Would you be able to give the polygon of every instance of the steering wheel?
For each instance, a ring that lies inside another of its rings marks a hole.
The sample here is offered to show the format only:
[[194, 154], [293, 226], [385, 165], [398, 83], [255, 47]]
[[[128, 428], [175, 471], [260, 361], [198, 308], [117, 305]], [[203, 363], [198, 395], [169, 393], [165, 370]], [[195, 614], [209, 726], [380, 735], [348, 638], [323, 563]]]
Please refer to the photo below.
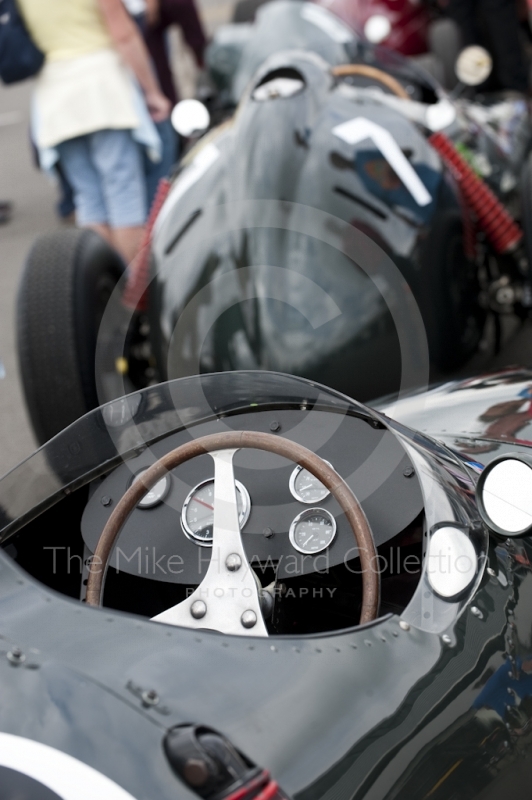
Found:
[[162, 457], [136, 480], [119, 501], [108, 520], [97, 543], [93, 559], [100, 569], [89, 571], [86, 600], [88, 605], [100, 607], [105, 576], [111, 554], [122, 528], [139, 501], [168, 471], [201, 454], [210, 453], [215, 463], [214, 488], [214, 515], [212, 557], [205, 577], [190, 597], [152, 619], [180, 626], [213, 629], [228, 633], [268, 636], [260, 605], [260, 587], [248, 561], [242, 542], [238, 516], [233, 463], [234, 454], [241, 448], [257, 449], [275, 453], [299, 464], [324, 484], [341, 506], [351, 526], [357, 544], [362, 570], [362, 593], [361, 624], [374, 620], [378, 614], [380, 594], [380, 577], [375, 567], [377, 555], [373, 536], [363, 509], [347, 484], [324, 460], [303, 446], [282, 437], [260, 432], [238, 431], [207, 435], [182, 445]]
[[410, 97], [405, 89], [398, 80], [391, 75], [378, 68], [367, 65], [359, 64], [344, 64], [332, 68], [332, 74], [336, 77], [346, 77], [356, 75], [362, 76], [380, 82], [394, 94], [400, 98], [409, 100]]

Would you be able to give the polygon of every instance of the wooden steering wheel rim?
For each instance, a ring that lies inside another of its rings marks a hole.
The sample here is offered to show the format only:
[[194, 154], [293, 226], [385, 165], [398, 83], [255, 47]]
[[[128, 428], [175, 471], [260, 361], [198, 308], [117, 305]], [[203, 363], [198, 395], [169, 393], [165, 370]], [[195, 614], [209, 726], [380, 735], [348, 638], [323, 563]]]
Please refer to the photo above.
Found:
[[301, 465], [323, 483], [339, 503], [347, 518], [353, 531], [361, 560], [363, 593], [360, 624], [370, 622], [377, 617], [380, 597], [380, 578], [376, 568], [377, 554], [371, 530], [362, 507], [344, 480], [322, 459], [303, 446], [285, 438], [266, 433], [249, 431], [235, 431], [218, 433], [204, 436], [182, 445], [162, 457], [139, 477], [121, 498], [105, 525], [95, 550], [93, 562], [99, 566], [99, 570], [89, 570], [86, 599], [87, 605], [101, 606], [104, 579], [111, 554], [124, 524], [140, 500], [166, 473], [194, 457], [211, 452], [228, 449], [257, 449], [275, 453]]
[[332, 68], [332, 74], [336, 77], [345, 77], [357, 75], [376, 80], [383, 84], [394, 94], [402, 99], [410, 99], [408, 93], [398, 80], [381, 69], [367, 65], [359, 64], [347, 64], [337, 66]]

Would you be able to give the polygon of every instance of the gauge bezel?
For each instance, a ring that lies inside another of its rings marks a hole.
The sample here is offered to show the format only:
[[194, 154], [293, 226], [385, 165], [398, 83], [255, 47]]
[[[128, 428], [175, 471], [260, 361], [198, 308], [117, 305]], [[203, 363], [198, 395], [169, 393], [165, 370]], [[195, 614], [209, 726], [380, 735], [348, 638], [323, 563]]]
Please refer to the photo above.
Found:
[[[323, 502], [332, 493], [322, 484], [326, 494], [321, 498], [309, 500], [305, 500], [298, 495], [295, 483], [299, 475], [305, 468], [300, 465], [296, 465], [290, 476], [289, 483], [289, 488], [292, 495], [297, 501], [307, 505], [311, 505], [316, 502]], [[324, 460], [325, 463], [333, 469], [335, 469], [330, 462]]]
[[[208, 547], [212, 547], [212, 540], [205, 540], [192, 531], [186, 519], [186, 515], [188, 507], [195, 493], [204, 486], [210, 483], [214, 483], [214, 478], [210, 478], [202, 481], [192, 488], [184, 501], [181, 513], [181, 525], [185, 536], [199, 546]], [[251, 509], [251, 501], [249, 493], [246, 487], [239, 481], [235, 479], [235, 487], [240, 491], [242, 498], [242, 521], [240, 523], [240, 531], [244, 528], [249, 518]]]
[[[300, 553], [312, 556], [325, 551], [332, 545], [336, 537], [337, 531], [337, 523], [335, 517], [327, 510], [320, 507], [306, 508], [298, 514], [293, 520], [290, 526], [289, 533], [289, 539], [292, 547]], [[309, 517], [319, 514], [323, 515], [332, 522], [332, 537], [329, 543], [318, 550], [309, 551], [304, 549], [296, 542], [295, 537], [296, 527], [300, 522]]]
[[[145, 505], [141, 505], [144, 501], [144, 497], [137, 503], [136, 508], [143, 510], [150, 510], [164, 502], [170, 491], [171, 483], [170, 473], [168, 473], [160, 479], [150, 491], [159, 483], [164, 480], [165, 482], [165, 488], [161, 496], [156, 500]], [[144, 467], [132, 476], [129, 485], [130, 488], [139, 476], [146, 472], [149, 467]]]

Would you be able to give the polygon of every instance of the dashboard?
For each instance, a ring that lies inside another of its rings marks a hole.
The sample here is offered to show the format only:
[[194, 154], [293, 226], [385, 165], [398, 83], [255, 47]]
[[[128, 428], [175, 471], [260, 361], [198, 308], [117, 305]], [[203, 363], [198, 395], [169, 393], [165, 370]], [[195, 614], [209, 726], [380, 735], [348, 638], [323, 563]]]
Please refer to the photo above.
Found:
[[[169, 435], [117, 467], [103, 479], [92, 482], [81, 524], [86, 560], [93, 554], [100, 535], [116, 504], [134, 480], [158, 458], [191, 439], [223, 430], [251, 430], [277, 434], [302, 444], [323, 458], [343, 477], [362, 504], [378, 548], [405, 530], [419, 515], [423, 508], [422, 492], [413, 466], [397, 438], [372, 418], [304, 407], [297, 409], [252, 410], [202, 423]], [[276, 580], [323, 572], [358, 558], [354, 535], [339, 505], [320, 482], [302, 468], [274, 454], [255, 450], [241, 450], [235, 454], [234, 463], [239, 517], [244, 548], [250, 564], [274, 567]], [[206, 453], [168, 473], [139, 503], [125, 524], [110, 563], [118, 572], [168, 583], [194, 585], [202, 582], [212, 557], [213, 488], [214, 461]]]

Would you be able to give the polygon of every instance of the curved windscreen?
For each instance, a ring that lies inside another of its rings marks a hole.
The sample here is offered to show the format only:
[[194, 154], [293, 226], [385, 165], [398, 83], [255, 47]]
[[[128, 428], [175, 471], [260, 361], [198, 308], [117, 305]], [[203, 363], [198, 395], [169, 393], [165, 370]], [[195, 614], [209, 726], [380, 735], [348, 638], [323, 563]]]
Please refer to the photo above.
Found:
[[368, 416], [372, 412], [337, 392], [305, 379], [268, 372], [227, 372], [188, 377], [153, 386], [111, 402], [89, 413], [68, 427], [0, 480], [0, 536], [1, 540], [60, 498], [101, 474], [105, 474], [116, 464], [168, 434], [209, 419], [247, 410], [252, 407], [321, 406], [343, 414], [354, 412]]

